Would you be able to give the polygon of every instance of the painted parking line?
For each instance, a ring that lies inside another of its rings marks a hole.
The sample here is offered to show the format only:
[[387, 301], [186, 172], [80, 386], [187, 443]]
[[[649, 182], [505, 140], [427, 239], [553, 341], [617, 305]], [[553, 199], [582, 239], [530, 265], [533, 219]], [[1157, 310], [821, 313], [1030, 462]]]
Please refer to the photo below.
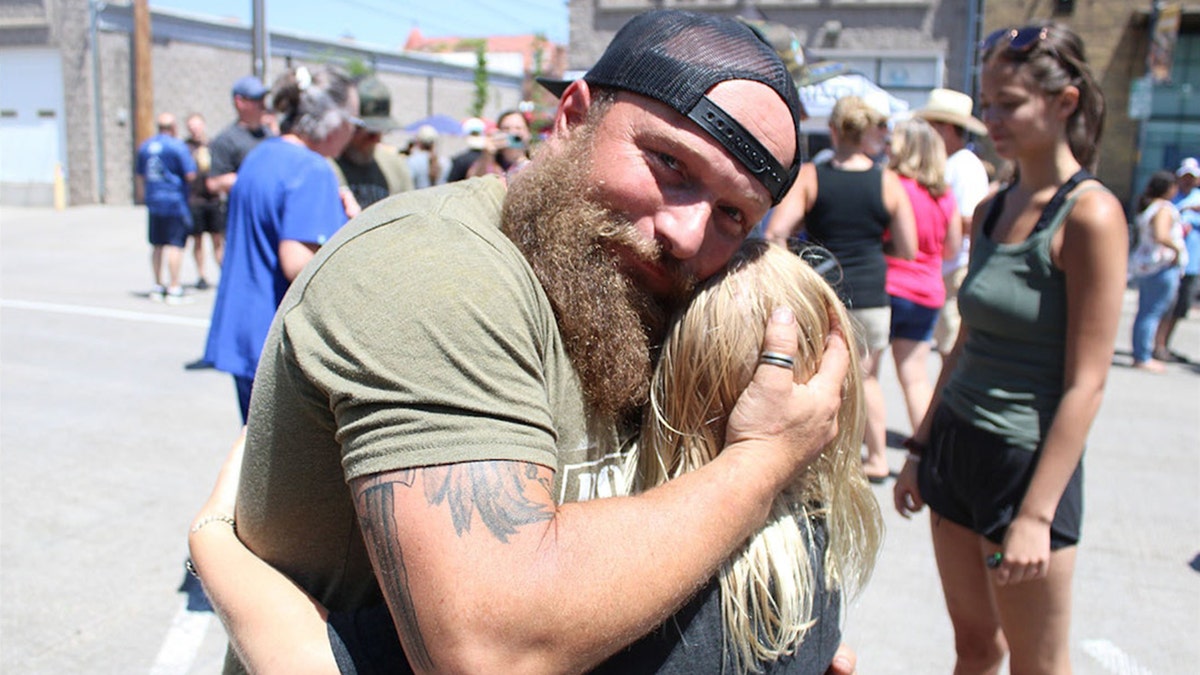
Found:
[[0, 308], [24, 310], [125, 320], [147, 323], [156, 323], [204, 328], [209, 327], [209, 319], [175, 316], [145, 312], [140, 312], [107, 308], [6, 299], [0, 299]]
[[1118, 675], [1152, 675], [1150, 670], [1139, 665], [1133, 657], [1127, 654], [1111, 641], [1102, 639], [1084, 640], [1082, 646], [1083, 651], [1103, 667], [1106, 672]]
[[167, 634], [150, 670], [150, 675], [183, 675], [190, 671], [213, 617], [212, 611], [197, 611], [190, 608], [187, 595], [182, 595], [182, 602], [168, 629]]

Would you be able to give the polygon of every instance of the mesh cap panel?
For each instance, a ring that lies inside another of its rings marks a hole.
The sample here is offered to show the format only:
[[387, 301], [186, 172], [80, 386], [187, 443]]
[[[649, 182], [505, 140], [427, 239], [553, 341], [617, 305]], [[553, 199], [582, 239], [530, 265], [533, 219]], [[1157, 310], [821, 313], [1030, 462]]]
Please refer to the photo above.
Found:
[[[788, 106], [794, 129], [798, 130], [801, 109], [796, 86], [775, 50], [746, 25], [731, 19], [676, 10], [660, 10], [638, 15], [621, 28], [599, 60], [583, 77], [588, 83], [628, 91], [661, 101], [696, 122], [726, 148], [763, 183], [777, 204], [794, 179], [799, 165], [798, 137], [793, 137], [795, 156], [792, 166], [785, 168], [763, 147], [762, 143], [704, 95], [715, 85], [725, 81], [742, 79], [759, 82], [772, 88]], [[557, 81], [541, 81], [549, 90], [560, 96], [569, 83]]]

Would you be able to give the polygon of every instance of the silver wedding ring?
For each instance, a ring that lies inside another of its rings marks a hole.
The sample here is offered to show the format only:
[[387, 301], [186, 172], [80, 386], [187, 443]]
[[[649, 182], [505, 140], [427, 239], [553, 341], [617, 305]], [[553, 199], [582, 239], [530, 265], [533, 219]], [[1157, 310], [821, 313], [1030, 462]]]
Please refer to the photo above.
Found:
[[794, 370], [795, 362], [794, 358], [788, 355], [774, 352], [765, 351], [760, 355], [759, 363], [771, 365], [783, 368], [790, 370]]

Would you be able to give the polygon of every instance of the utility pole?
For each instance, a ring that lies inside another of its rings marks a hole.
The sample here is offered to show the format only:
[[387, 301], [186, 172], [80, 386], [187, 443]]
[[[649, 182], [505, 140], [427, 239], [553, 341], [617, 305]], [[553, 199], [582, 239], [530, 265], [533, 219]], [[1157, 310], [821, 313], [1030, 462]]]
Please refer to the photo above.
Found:
[[270, 49], [265, 10], [265, 0], [252, 0], [252, 16], [253, 56], [253, 74], [262, 80], [268, 87], [270, 86], [269, 75]]
[[151, 61], [151, 26], [148, 0], [134, 0], [133, 7], [134, 98], [135, 118], [135, 145], [139, 145], [154, 134], [154, 96]]

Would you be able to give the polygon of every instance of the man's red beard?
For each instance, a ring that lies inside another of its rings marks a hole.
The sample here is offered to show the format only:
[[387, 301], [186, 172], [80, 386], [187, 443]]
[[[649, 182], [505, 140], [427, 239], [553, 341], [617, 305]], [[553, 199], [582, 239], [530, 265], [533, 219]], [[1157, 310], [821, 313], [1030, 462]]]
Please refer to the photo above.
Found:
[[[552, 305], [565, 346], [580, 379], [590, 410], [600, 418], [619, 421], [636, 412], [647, 402], [654, 357], [670, 317], [690, 295], [694, 280], [673, 257], [665, 255], [657, 242], [644, 238], [627, 220], [601, 204], [588, 180], [591, 166], [591, 128], [576, 131], [564, 146], [544, 154], [512, 180], [503, 210], [502, 229], [522, 251], [542, 285]], [[622, 256], [641, 259], [664, 269], [675, 285], [668, 293], [656, 295], [643, 288], [622, 269]]]

